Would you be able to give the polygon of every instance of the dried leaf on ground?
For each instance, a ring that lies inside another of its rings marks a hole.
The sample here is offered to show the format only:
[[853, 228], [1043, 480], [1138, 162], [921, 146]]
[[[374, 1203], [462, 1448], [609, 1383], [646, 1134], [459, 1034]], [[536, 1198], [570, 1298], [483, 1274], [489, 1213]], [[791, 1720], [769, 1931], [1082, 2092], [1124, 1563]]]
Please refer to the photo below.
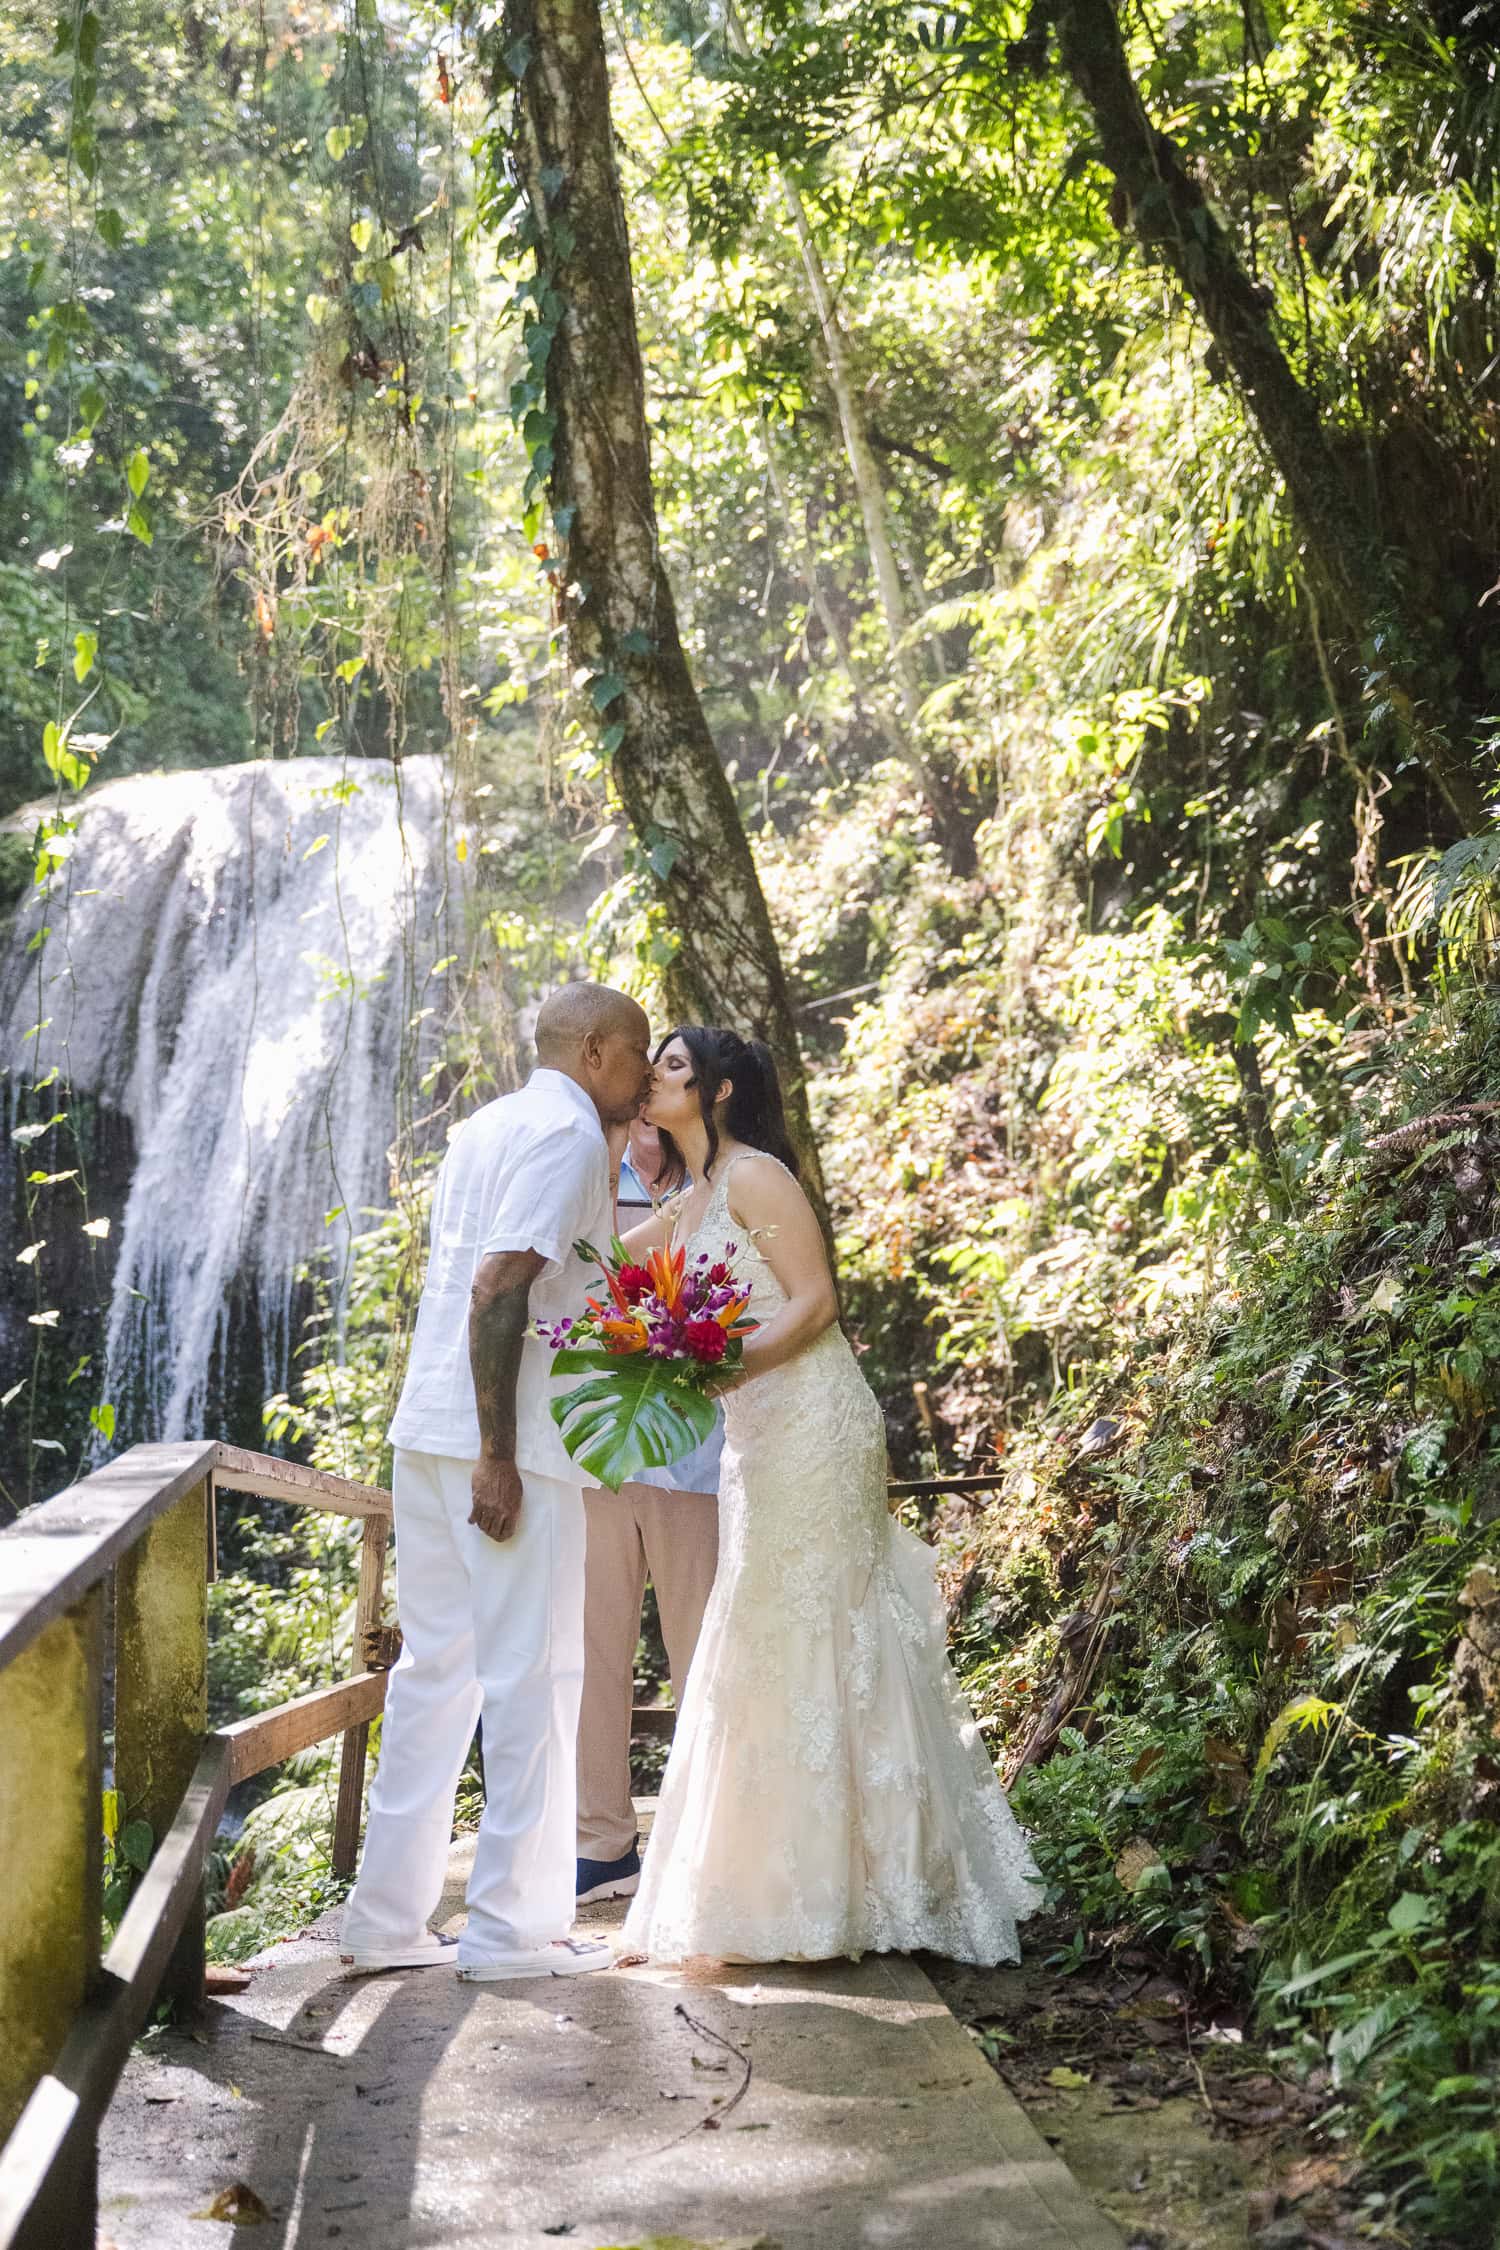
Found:
[[1115, 1865], [1114, 1871], [1116, 1878], [1125, 1889], [1133, 1892], [1158, 1869], [1165, 1870], [1165, 1863], [1156, 1847], [1144, 1838], [1137, 1837], [1130, 1840], [1124, 1847]]
[[1315, 2156], [1302, 2159], [1293, 2166], [1281, 2183], [1281, 2192], [1288, 2201], [1296, 2201], [1323, 2190], [1342, 2187], [1352, 2175], [1355, 2167], [1346, 2161], [1330, 2156]]
[[234, 2182], [219, 2191], [205, 2209], [189, 2214], [193, 2219], [227, 2223], [237, 2226], [252, 2226], [271, 2222], [272, 2214], [257, 2193], [244, 2182]]

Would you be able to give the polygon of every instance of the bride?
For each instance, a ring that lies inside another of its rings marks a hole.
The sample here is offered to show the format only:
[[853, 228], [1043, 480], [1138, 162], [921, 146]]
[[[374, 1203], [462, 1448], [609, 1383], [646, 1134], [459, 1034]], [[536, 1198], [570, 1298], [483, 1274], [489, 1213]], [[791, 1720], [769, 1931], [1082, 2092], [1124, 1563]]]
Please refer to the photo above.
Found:
[[817, 1219], [798, 1181], [773, 1059], [765, 1047], [724, 1030], [684, 1026], [660, 1044], [645, 1119], [659, 1129], [668, 1174], [693, 1185], [625, 1239], [637, 1254], [668, 1241], [732, 1272], [752, 1293], [743, 1371], [726, 1381], [719, 1565], [679, 1716], [642, 1880], [625, 1925], [624, 1948], [665, 1960], [775, 1961], [922, 1949], [983, 1965], [1018, 1958], [1016, 1924], [1037, 1905], [1036, 1870], [947, 1661], [943, 1615], [928, 1549], [888, 1515], [883, 1417], [838, 1324], [836, 1296]]

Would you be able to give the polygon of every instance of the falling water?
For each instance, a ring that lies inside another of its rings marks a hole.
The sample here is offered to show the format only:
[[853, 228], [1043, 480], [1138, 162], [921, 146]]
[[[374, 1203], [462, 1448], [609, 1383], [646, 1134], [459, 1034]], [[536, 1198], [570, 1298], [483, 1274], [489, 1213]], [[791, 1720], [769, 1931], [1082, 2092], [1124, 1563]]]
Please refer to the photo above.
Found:
[[413, 1073], [422, 1011], [436, 1000], [431, 974], [449, 951], [445, 788], [438, 758], [413, 757], [400, 768], [314, 757], [120, 781], [93, 789], [82, 806], [66, 904], [55, 892], [44, 911], [52, 933], [27, 956], [44, 910], [25, 905], [0, 937], [0, 1060], [14, 1089], [57, 1068], [60, 1081], [127, 1119], [136, 1151], [114, 1264], [104, 1395], [119, 1403], [122, 1436], [182, 1437], [203, 1429], [212, 1369], [227, 1362], [231, 1303], [248, 1298], [256, 1310], [267, 1392], [287, 1380], [297, 1268], [315, 1250], [330, 1248], [336, 1273], [363, 1210], [388, 1199], [387, 1152], [397, 1130], [401, 1073]]

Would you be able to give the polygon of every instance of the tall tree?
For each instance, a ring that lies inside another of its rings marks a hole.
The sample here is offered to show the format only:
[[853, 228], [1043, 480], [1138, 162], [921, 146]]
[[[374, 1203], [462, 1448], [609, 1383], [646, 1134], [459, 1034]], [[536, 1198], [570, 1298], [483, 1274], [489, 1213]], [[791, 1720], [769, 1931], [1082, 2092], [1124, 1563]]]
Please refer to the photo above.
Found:
[[738, 809], [689, 672], [659, 542], [627, 226], [614, 145], [606, 55], [597, 0], [510, 0], [488, 61], [497, 102], [514, 91], [510, 152], [527, 205], [537, 268], [528, 349], [542, 367], [544, 468], [557, 534], [569, 654], [602, 721], [616, 790], [648, 863], [678, 946], [664, 976], [670, 1004], [683, 1018], [729, 1021], [768, 1040], [782, 1064], [791, 1128], [815, 1195], [822, 1193], [798, 1040], [777, 943]]
[[[823, 255], [800, 190], [786, 165], [777, 162], [776, 179], [793, 230], [822, 341], [829, 386], [835, 402], [851, 479], [854, 484], [886, 636], [889, 668], [900, 706], [902, 723], [888, 726], [893, 749], [912, 769], [945, 855], [956, 872], [972, 872], [975, 862], [972, 822], [965, 817], [950, 778], [936, 772], [919, 744], [923, 691], [911, 634], [912, 617], [891, 533], [890, 510], [850, 349]], [[724, 21], [729, 47], [741, 61], [750, 58], [751, 48], [737, 9], [727, 0]]]
[[1330, 443], [1315, 398], [1299, 379], [1275, 332], [1269, 297], [1255, 282], [1175, 141], [1152, 123], [1131, 68], [1116, 0], [1040, 0], [1031, 13], [1024, 51], [1033, 65], [1045, 58], [1048, 30], [1055, 24], [1064, 65], [1092, 115], [1103, 160], [1115, 178], [1126, 219], [1146, 255], [1165, 264], [1194, 303], [1238, 388], [1285, 485], [1288, 501], [1308, 554], [1327, 583], [1346, 628], [1363, 646], [1372, 696], [1391, 705], [1421, 763], [1465, 830], [1478, 829], [1487, 819], [1484, 798], [1473, 769], [1452, 743], [1430, 700], [1444, 675], [1443, 653], [1370, 514], [1365, 498]]

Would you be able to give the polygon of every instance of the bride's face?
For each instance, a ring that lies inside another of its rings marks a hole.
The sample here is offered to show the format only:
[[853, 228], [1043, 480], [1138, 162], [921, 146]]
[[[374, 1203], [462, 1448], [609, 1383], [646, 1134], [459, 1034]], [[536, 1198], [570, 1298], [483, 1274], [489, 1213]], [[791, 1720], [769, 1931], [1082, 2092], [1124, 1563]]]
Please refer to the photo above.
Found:
[[650, 1090], [642, 1114], [648, 1124], [675, 1134], [684, 1126], [700, 1120], [702, 1114], [692, 1058], [682, 1040], [672, 1039], [656, 1059]]

